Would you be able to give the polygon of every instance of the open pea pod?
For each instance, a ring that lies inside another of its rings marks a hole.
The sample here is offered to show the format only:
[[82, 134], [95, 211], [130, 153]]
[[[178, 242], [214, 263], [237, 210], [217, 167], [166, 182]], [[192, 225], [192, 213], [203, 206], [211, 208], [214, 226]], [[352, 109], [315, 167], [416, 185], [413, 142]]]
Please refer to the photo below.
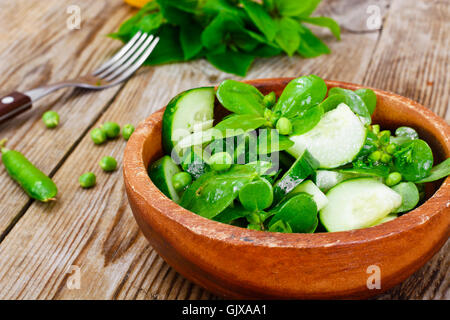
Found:
[[311, 195], [302, 192], [302, 193], [293, 194], [288, 196], [284, 199], [275, 207], [270, 212], [273, 216], [269, 223], [269, 230], [273, 229], [274, 225], [280, 220], [290, 227], [294, 233], [310, 233], [314, 232], [318, 224], [317, 211], [317, 207], [316, 203]]
[[283, 91], [273, 110], [275, 113], [279, 113], [282, 117], [292, 118], [321, 102], [324, 98], [327, 92], [327, 87], [323, 79], [315, 75], [310, 75], [297, 78], [289, 82]]
[[245, 114], [257, 116], [263, 116], [265, 108], [263, 102], [264, 96], [258, 89], [251, 85], [241, 82], [233, 80], [224, 80], [219, 86], [216, 93], [216, 97], [223, 106], [230, 111], [241, 115]]
[[206, 218], [211, 219], [227, 208], [234, 200], [242, 187], [253, 180], [258, 174], [252, 166], [238, 165], [233, 165], [231, 169], [225, 172], [219, 172], [213, 171], [205, 173], [192, 183], [184, 193], [180, 202], [181, 206], [189, 210]]
[[363, 99], [357, 94], [354, 91], [337, 87], [336, 87], [329, 90], [328, 94], [330, 99], [336, 99], [336, 100], [330, 100], [335, 103], [337, 102], [336, 98], [330, 98], [334, 95], [338, 94], [343, 96], [346, 98], [340, 97], [338, 99], [345, 99], [342, 102], [349, 106], [352, 111], [356, 114], [360, 116], [361, 120], [363, 120], [364, 124], [369, 125], [371, 122], [371, 114]]

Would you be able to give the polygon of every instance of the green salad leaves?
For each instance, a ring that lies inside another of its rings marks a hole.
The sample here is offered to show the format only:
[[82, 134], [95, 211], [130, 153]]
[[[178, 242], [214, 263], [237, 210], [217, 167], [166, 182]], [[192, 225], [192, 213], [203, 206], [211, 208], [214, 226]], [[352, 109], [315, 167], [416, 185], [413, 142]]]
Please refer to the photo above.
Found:
[[[222, 81], [215, 92], [216, 101], [204, 94], [205, 88], [190, 89], [182, 94], [185, 98], [166, 108], [162, 120], [169, 124], [161, 136], [172, 137], [175, 131], [186, 126], [185, 119], [204, 119], [199, 124], [193, 123], [190, 131], [160, 159], [149, 166], [149, 177], [163, 193], [181, 206], [205, 218], [253, 230], [289, 233], [335, 232], [376, 226], [411, 211], [426, 200], [425, 183], [441, 180], [450, 174], [450, 158], [437, 163], [430, 146], [413, 127], [402, 126], [392, 131], [371, 122], [377, 103], [376, 93], [368, 88], [353, 90], [342, 88], [328, 88], [324, 80], [315, 75], [305, 75], [290, 81], [283, 89], [257, 86], [231, 80]], [[201, 116], [215, 111], [209, 118], [195, 117], [192, 106], [198, 107], [197, 111]]]
[[159, 35], [160, 41], [146, 63], [150, 65], [156, 65], [205, 58], [218, 69], [241, 76], [245, 76], [255, 58], [276, 56], [284, 52], [290, 56], [296, 53], [307, 59], [331, 52], [327, 45], [308, 28], [307, 24], [328, 28], [336, 39], [340, 40], [340, 27], [333, 19], [326, 17], [310, 17], [321, 0], [265, 0], [261, 3], [251, 0], [156, 0], [148, 3], [135, 15], [124, 22], [117, 31], [109, 36], [127, 42], [138, 30]]

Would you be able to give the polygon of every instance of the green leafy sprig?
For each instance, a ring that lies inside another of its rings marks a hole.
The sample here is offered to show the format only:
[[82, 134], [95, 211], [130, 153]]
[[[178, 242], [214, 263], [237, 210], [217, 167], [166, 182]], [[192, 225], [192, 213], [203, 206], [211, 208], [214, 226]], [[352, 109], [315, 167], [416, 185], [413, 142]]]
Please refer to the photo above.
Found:
[[135, 15], [124, 22], [116, 33], [110, 34], [111, 37], [127, 42], [140, 30], [160, 35], [160, 41], [146, 62], [149, 66], [175, 62], [188, 61], [200, 58], [205, 58], [218, 69], [241, 76], [245, 76], [255, 58], [276, 56], [284, 52], [290, 56], [296, 53], [305, 58], [311, 58], [330, 53], [329, 47], [308, 28], [307, 24], [328, 28], [336, 38], [340, 40], [340, 29], [336, 21], [328, 17], [310, 17], [321, 0], [266, 0], [259, 2], [248, 0], [156, 0], [148, 3]]

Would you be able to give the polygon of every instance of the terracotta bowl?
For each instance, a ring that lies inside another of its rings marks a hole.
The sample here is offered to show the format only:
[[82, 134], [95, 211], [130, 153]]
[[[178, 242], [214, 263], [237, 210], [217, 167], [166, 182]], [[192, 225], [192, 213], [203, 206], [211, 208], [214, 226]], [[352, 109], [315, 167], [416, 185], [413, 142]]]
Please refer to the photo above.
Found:
[[[124, 178], [130, 205], [139, 226], [151, 244], [167, 263], [185, 277], [214, 293], [231, 298], [285, 299], [365, 298], [382, 293], [410, 276], [437, 252], [450, 236], [450, 178], [427, 186], [429, 199], [418, 208], [390, 222], [374, 227], [344, 232], [307, 234], [288, 234], [253, 231], [212, 221], [197, 215], [181, 207], [164, 196], [148, 177], [147, 166], [162, 155], [161, 138], [161, 123], [163, 110], [155, 113], [141, 123], [129, 141], [124, 155]], [[383, 128], [393, 128], [404, 125], [417, 129], [421, 137], [429, 143], [433, 150], [436, 164], [450, 156], [450, 128], [443, 120], [421, 105], [404, 97], [375, 89], [378, 101], [373, 123], [380, 123]], [[265, 94], [274, 91], [279, 95], [291, 78], [248, 80]], [[340, 87], [354, 90], [362, 86], [343, 82], [327, 81], [329, 87]], [[372, 283], [377, 269], [380, 273], [380, 288], [368, 289], [367, 282]]]

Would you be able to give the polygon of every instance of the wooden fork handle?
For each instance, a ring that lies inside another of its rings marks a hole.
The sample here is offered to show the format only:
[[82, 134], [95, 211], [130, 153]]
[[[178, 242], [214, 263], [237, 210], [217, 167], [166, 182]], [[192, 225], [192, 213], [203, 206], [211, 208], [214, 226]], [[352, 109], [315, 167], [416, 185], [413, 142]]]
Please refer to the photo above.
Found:
[[13, 117], [31, 108], [32, 102], [30, 97], [22, 93], [15, 91], [1, 98], [0, 99], [0, 123]]

